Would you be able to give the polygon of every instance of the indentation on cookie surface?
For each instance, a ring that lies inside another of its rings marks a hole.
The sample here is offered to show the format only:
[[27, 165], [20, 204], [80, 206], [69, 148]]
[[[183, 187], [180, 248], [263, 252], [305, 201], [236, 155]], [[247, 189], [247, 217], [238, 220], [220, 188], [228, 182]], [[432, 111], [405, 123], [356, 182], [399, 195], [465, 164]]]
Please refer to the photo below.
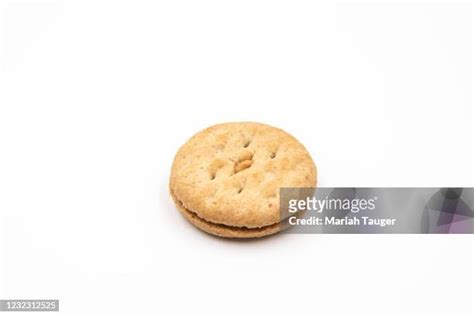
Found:
[[238, 173], [246, 169], [250, 168], [253, 163], [253, 153], [250, 151], [246, 151], [240, 154], [238, 159], [235, 163], [234, 168], [234, 174]]
[[248, 148], [252, 142], [255, 135], [254, 134], [252, 131], [241, 130], [239, 133], [240, 133], [240, 140], [241, 138], [243, 148]]
[[218, 174], [216, 173], [224, 167], [225, 167], [226, 163], [226, 162], [220, 159], [216, 159], [209, 165], [208, 169], [209, 173], [209, 178], [210, 180], [214, 180]]
[[[276, 145], [275, 147], [275, 145], [270, 147], [270, 153], [269, 158], [271, 159], [275, 159], [277, 156], [279, 149], [280, 149], [280, 145]], [[274, 148], [271, 148], [272, 147]]]
[[254, 155], [252, 151], [248, 150], [245, 150], [239, 154], [238, 161], [241, 162], [247, 160], [252, 160]]
[[237, 163], [234, 168], [234, 173], [238, 173], [246, 169], [250, 168], [253, 162], [252, 160], [246, 160]]
[[245, 187], [247, 183], [247, 178], [245, 177], [246, 178], [241, 178], [239, 182], [241, 182], [236, 186], [237, 188], [237, 194], [241, 194]]

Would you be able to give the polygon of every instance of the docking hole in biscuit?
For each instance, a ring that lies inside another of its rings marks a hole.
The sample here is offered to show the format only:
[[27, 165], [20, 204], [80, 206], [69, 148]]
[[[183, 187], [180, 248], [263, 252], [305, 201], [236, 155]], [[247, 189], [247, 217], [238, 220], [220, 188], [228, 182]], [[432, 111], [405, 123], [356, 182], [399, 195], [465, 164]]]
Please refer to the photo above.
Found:
[[238, 160], [235, 164], [234, 169], [234, 174], [238, 173], [242, 171], [251, 167], [253, 163], [253, 152], [249, 151], [245, 151], [239, 155], [239, 159]]
[[234, 238], [254, 238], [274, 234], [286, 228], [281, 223], [279, 191], [281, 187], [316, 187], [316, 168], [309, 154], [302, 144], [283, 130], [263, 124], [250, 122], [220, 124], [209, 127], [193, 136], [177, 153], [173, 163], [170, 179], [170, 192], [178, 209], [189, 222], [204, 231], [218, 236]]
[[225, 167], [226, 163], [224, 160], [220, 159], [214, 159], [210, 165], [208, 167], [210, 180], [214, 180], [216, 178], [217, 174], [218, 171]]
[[234, 168], [234, 174], [238, 173], [246, 169], [250, 168], [253, 162], [252, 160], [246, 160], [237, 163]]

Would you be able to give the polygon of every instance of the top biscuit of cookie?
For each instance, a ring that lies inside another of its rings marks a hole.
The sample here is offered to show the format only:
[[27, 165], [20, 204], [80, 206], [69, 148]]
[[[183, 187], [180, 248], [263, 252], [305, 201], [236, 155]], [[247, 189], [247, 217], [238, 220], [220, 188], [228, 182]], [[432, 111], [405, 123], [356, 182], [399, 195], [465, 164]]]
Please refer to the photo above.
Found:
[[279, 200], [279, 188], [284, 187], [316, 187], [316, 168], [309, 154], [303, 145], [285, 131], [264, 124], [249, 122], [219, 124], [208, 128], [196, 134], [180, 148], [173, 162], [170, 181], [171, 194], [187, 209], [203, 219], [212, 223], [237, 227], [256, 228], [271, 225], [280, 222]]

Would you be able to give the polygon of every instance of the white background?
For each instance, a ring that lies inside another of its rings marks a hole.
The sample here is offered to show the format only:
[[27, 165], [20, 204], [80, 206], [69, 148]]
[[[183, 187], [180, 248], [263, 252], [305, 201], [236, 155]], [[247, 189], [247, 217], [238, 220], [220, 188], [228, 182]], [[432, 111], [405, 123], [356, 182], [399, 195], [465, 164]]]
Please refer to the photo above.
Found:
[[303, 142], [317, 162], [320, 186], [473, 186], [472, 33], [472, 3], [406, 2], [258, 1], [0, 1], [0, 298], [60, 298], [62, 313], [300, 313], [473, 313], [473, 236], [383, 235], [279, 235], [258, 241], [236, 242], [211, 237], [190, 226], [175, 209], [166, 189], [170, 166], [177, 148], [200, 129], [219, 122], [248, 120], [268, 123], [285, 129]]

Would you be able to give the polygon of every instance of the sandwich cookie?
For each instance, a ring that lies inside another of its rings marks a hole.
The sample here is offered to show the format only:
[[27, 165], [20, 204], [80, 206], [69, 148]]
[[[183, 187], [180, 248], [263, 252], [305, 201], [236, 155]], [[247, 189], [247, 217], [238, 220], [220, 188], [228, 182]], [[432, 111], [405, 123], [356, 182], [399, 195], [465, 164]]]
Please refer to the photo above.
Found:
[[282, 230], [280, 215], [280, 187], [316, 187], [317, 172], [313, 160], [303, 145], [283, 130], [260, 123], [247, 122], [216, 124], [196, 134], [183, 145], [176, 154], [172, 167], [169, 186], [171, 195], [178, 209], [186, 219], [201, 230], [217, 236], [235, 238], [253, 238], [274, 234]]

